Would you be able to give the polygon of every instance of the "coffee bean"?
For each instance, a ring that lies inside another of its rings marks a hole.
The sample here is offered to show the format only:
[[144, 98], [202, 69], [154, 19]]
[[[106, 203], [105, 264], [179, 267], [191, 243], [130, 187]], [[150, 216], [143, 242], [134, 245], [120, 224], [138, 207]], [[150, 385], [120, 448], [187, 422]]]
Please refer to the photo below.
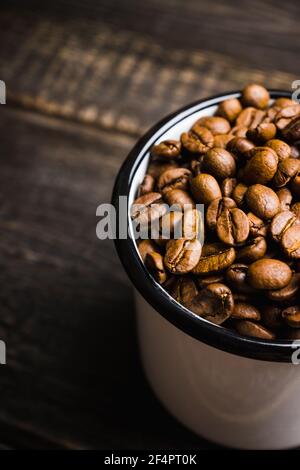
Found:
[[281, 188], [287, 185], [292, 178], [295, 177], [300, 170], [300, 161], [297, 159], [291, 158], [287, 158], [279, 162], [278, 167], [273, 179], [273, 185], [277, 188]]
[[151, 156], [155, 158], [163, 159], [172, 159], [176, 158], [180, 155], [181, 149], [181, 144], [179, 141], [173, 140], [166, 140], [156, 145], [154, 145], [151, 150]]
[[261, 219], [251, 212], [250, 211], [247, 215], [249, 223], [250, 235], [255, 238], [260, 236], [265, 237], [267, 236], [268, 228], [268, 223]]
[[279, 330], [282, 326], [282, 318], [281, 314], [282, 308], [277, 306], [278, 305], [270, 304], [264, 304], [262, 310], [261, 309], [262, 322], [266, 327], [271, 329], [271, 330], [275, 331]]
[[300, 116], [299, 116], [294, 119], [285, 127], [283, 131], [283, 135], [288, 141], [293, 143], [296, 142], [300, 140]]
[[297, 219], [295, 214], [291, 211], [280, 211], [273, 219], [270, 226], [270, 232], [274, 240], [280, 242], [286, 230], [290, 227], [295, 223], [297, 222], [296, 218]]
[[281, 140], [277, 139], [273, 139], [266, 142], [266, 146], [272, 149], [277, 154], [279, 161], [291, 157], [291, 149], [289, 145], [285, 142]]
[[242, 111], [236, 120], [236, 124], [238, 128], [243, 128], [243, 132], [240, 132], [239, 135], [235, 135], [241, 137], [246, 137], [247, 132], [249, 128], [255, 128], [260, 124], [261, 124], [265, 117], [265, 111], [259, 110], [253, 107], [247, 107]]
[[[290, 124], [292, 123], [294, 119], [298, 117], [300, 114], [300, 105], [294, 103], [293, 105], [281, 108], [276, 115], [275, 119], [275, 123], [278, 129], [282, 131]], [[284, 133], [283, 131], [283, 135], [284, 137]]]
[[141, 241], [140, 242], [138, 245], [138, 250], [143, 261], [144, 263], [147, 255], [148, 254], [149, 254], [157, 251], [157, 247], [155, 245], [151, 240], [146, 239]]
[[198, 154], [202, 154], [212, 148], [214, 143], [214, 139], [213, 135], [210, 130], [203, 126], [195, 125], [191, 131], [181, 134], [181, 140], [183, 147], [189, 151], [189, 152]]
[[251, 84], [246, 86], [243, 90], [242, 95], [242, 101], [245, 106], [253, 106], [256, 108], [260, 109], [264, 109], [268, 106], [270, 98], [269, 92], [262, 86], [255, 84]]
[[247, 274], [247, 280], [251, 286], [257, 289], [269, 290], [274, 289], [280, 289], [288, 285], [291, 280], [292, 276], [292, 272], [288, 265], [281, 261], [274, 259], [260, 259], [249, 266]]
[[296, 203], [292, 205], [291, 210], [295, 215], [297, 219], [300, 219], [300, 202], [296, 202]]
[[183, 274], [191, 271], [197, 264], [199, 260], [201, 253], [201, 245], [198, 239], [192, 240], [180, 239], [175, 240], [170, 240], [167, 245], [166, 250], [164, 261], [165, 265], [170, 272], [174, 274]]
[[202, 216], [200, 212], [196, 209], [192, 209], [188, 210], [185, 210], [183, 214], [182, 225], [182, 234], [183, 238], [188, 239], [192, 239], [197, 238], [201, 230], [204, 232], [204, 221], [202, 220]]
[[[246, 138], [246, 134], [249, 128], [243, 125], [237, 125], [231, 129], [231, 133], [230, 133], [232, 137], [237, 137]], [[242, 111], [241, 115], [243, 113]]]
[[220, 240], [226, 244], [233, 246], [244, 242], [247, 240], [249, 233], [249, 222], [246, 214], [240, 209], [236, 208], [230, 209], [223, 209], [220, 215], [217, 220], [217, 234]]
[[219, 104], [217, 112], [217, 114], [223, 117], [232, 123], [234, 122], [242, 110], [242, 106], [240, 102], [237, 98], [232, 98], [226, 100]]
[[230, 198], [224, 197], [223, 198], [219, 198], [212, 201], [208, 207], [206, 214], [206, 221], [207, 225], [210, 230], [215, 230], [217, 225], [217, 221], [221, 214], [224, 209], [228, 209], [236, 207], [236, 204], [234, 200]]
[[142, 196], [149, 193], [153, 192], [155, 184], [155, 180], [152, 175], [146, 174], [139, 188], [139, 196]]
[[278, 290], [274, 290], [270, 291], [267, 292], [266, 295], [269, 299], [275, 302], [284, 302], [292, 300], [298, 292], [300, 284], [300, 274], [298, 273], [294, 273], [290, 282], [288, 285]]
[[254, 337], [267, 340], [272, 340], [276, 338], [275, 334], [270, 331], [259, 324], [253, 322], [248, 320], [243, 320], [236, 322], [236, 329], [239, 334], [247, 336]]
[[161, 284], [166, 281], [167, 277], [167, 275], [164, 266], [163, 258], [161, 254], [157, 252], [151, 252], [146, 254], [145, 263], [147, 267], [155, 279], [155, 280]]
[[229, 134], [219, 134], [214, 136], [214, 147], [226, 149], [228, 143], [232, 140], [232, 136]]
[[177, 169], [168, 170], [161, 174], [158, 180], [157, 185], [158, 190], [163, 194], [167, 191], [171, 189], [179, 189], [187, 191], [188, 187], [189, 179], [192, 175], [191, 171], [185, 168], [175, 168]]
[[183, 210], [188, 207], [189, 205], [192, 209], [195, 205], [194, 201], [191, 197], [189, 193], [183, 190], [179, 189], [171, 189], [164, 194], [164, 198], [168, 205], [171, 206], [176, 207]]
[[215, 274], [209, 275], [202, 278], [198, 278], [197, 281], [199, 288], [204, 289], [202, 288], [206, 287], [211, 284], [219, 283], [223, 283], [224, 281], [224, 277], [223, 273], [217, 273]]
[[287, 188], [282, 188], [276, 192], [277, 195], [279, 199], [280, 205], [281, 211], [290, 210], [290, 206], [292, 202], [292, 195], [291, 191]]
[[294, 328], [300, 328], [300, 308], [299, 304], [294, 306], [288, 307], [288, 308], [282, 311], [282, 317], [285, 323], [291, 327]]
[[235, 302], [234, 308], [232, 313], [231, 316], [232, 319], [241, 320], [245, 320], [260, 321], [261, 317], [260, 311], [257, 308], [250, 304], [242, 302]]
[[201, 173], [193, 178], [190, 184], [192, 193], [196, 201], [200, 203], [208, 204], [212, 201], [217, 198], [221, 198], [222, 194], [221, 193], [220, 187], [217, 181], [213, 176], [209, 174]]
[[178, 302], [184, 305], [189, 305], [192, 300], [197, 296], [198, 290], [194, 281], [188, 276], [176, 276], [176, 279], [169, 291], [170, 295]]
[[271, 219], [278, 213], [280, 209], [280, 205], [278, 197], [274, 191], [270, 188], [264, 185], [256, 184], [249, 187], [246, 193], [245, 198], [248, 206], [253, 213], [258, 217], [265, 220]]
[[155, 179], [159, 178], [160, 175], [164, 172], [171, 169], [178, 168], [178, 164], [174, 161], [170, 161], [164, 162], [157, 160], [156, 161], [152, 161], [149, 165], [147, 172], [150, 175]]
[[247, 186], [243, 183], [238, 183], [235, 187], [232, 194], [232, 197], [236, 203], [239, 207], [242, 207], [244, 203], [244, 199], [247, 191], [248, 190], [248, 186]]
[[296, 259], [300, 259], [300, 222], [298, 218], [295, 223], [286, 230], [284, 232], [281, 239], [281, 245], [286, 255], [291, 258]]
[[211, 132], [215, 137], [215, 135], [226, 134], [230, 132], [231, 128], [230, 124], [225, 118], [216, 116], [210, 117], [212, 116], [207, 116], [199, 119], [196, 123], [192, 129], [193, 129], [198, 126], [203, 126], [211, 131]]
[[213, 148], [206, 153], [203, 160], [203, 171], [212, 175], [217, 179], [222, 179], [230, 177], [234, 177], [236, 172], [236, 166], [235, 161], [233, 157], [227, 150], [220, 148]]
[[283, 97], [279, 98], [277, 98], [274, 102], [273, 106], [277, 108], [282, 108], [294, 105], [295, 103], [296, 102], [291, 99]]
[[213, 274], [224, 270], [230, 266], [234, 261], [236, 256], [234, 248], [219, 243], [215, 243], [210, 245], [203, 245], [202, 255], [199, 260], [198, 264], [194, 267], [193, 272], [194, 274], [203, 276]]
[[233, 191], [237, 184], [237, 179], [235, 178], [226, 178], [222, 181], [221, 186], [221, 191], [223, 196], [226, 197], [230, 198], [233, 192]]
[[161, 243], [164, 245], [168, 240], [172, 238], [178, 238], [182, 236], [182, 223], [183, 213], [180, 211], [170, 211], [161, 217], [159, 221], [159, 228], [158, 226], [159, 231], [156, 236], [155, 241], [165, 242], [165, 243]]
[[261, 236], [259, 236], [248, 242], [238, 251], [237, 255], [237, 259], [240, 261], [246, 262], [247, 263], [251, 263], [260, 259], [264, 257], [266, 253], [267, 249], [267, 243], [265, 238]]
[[244, 170], [243, 175], [244, 179], [247, 184], [254, 184], [256, 183], [265, 184], [272, 180], [277, 170], [278, 162], [278, 157], [276, 153], [271, 149], [267, 147], [258, 147], [249, 151], [250, 159], [247, 163]]
[[136, 199], [133, 204], [131, 210], [131, 216], [134, 221], [142, 227], [147, 226], [150, 222], [160, 218], [160, 217], [166, 213], [167, 208], [163, 202], [162, 198], [160, 193], [153, 192], [144, 195]]
[[254, 148], [255, 148], [255, 145], [249, 140], [245, 138], [240, 137], [236, 137], [232, 139], [231, 139], [227, 145], [227, 150], [238, 159], [243, 159], [245, 160], [250, 157], [248, 157], [248, 152]]
[[275, 125], [273, 123], [269, 122], [263, 122], [256, 127], [256, 128], [248, 130], [246, 135], [248, 139], [258, 144], [263, 144], [272, 139], [276, 136], [277, 129]]
[[228, 268], [226, 272], [226, 280], [232, 289], [236, 290], [241, 293], [250, 293], [255, 291], [250, 287], [246, 280], [247, 273], [248, 269], [248, 265], [240, 263], [235, 263]]
[[209, 285], [205, 288], [193, 299], [189, 305], [189, 308], [196, 314], [211, 322], [219, 325], [229, 318], [234, 308], [234, 302], [231, 290], [226, 285], [219, 283]]

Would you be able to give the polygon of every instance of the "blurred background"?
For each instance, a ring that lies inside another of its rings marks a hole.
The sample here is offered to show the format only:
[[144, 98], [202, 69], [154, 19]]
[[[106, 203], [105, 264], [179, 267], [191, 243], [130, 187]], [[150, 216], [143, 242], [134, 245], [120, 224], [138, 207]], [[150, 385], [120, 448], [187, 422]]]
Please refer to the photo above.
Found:
[[0, 448], [139, 449], [155, 449], [214, 448], [211, 444], [197, 438], [170, 417], [152, 395], [141, 370], [135, 334], [134, 307], [129, 283], [118, 260], [112, 243], [96, 239], [96, 207], [103, 202], [109, 202], [113, 183], [119, 167], [136, 140], [149, 127], [169, 112], [187, 103], [209, 95], [240, 88], [253, 80], [274, 88], [290, 89], [293, 80], [300, 79], [299, 60], [300, 47], [299, 34], [300, 3], [296, 0], [242, 0], [238, 1], [180, 0], [53, 0], [49, 2], [2, 0], [0, 15], [0, 77], [7, 85], [7, 104], [1, 107], [0, 236], [0, 337], [7, 345], [7, 365], [0, 366]]

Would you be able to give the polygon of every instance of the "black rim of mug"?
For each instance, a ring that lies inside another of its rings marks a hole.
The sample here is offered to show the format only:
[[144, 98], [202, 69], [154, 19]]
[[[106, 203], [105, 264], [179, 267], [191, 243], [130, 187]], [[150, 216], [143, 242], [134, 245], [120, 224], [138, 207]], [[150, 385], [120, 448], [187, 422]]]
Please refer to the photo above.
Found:
[[[140, 258], [133, 240], [129, 236], [125, 239], [116, 238], [115, 244], [119, 257], [126, 271], [134, 286], [149, 304], [168, 321], [187, 334], [198, 340], [223, 351], [237, 355], [260, 360], [280, 362], [291, 362], [291, 357], [296, 348], [292, 340], [265, 340], [242, 336], [230, 330], [213, 324], [194, 314], [176, 301], [158, 284], [145, 267]], [[112, 203], [116, 210], [116, 233], [119, 234], [119, 217], [120, 211], [119, 196], [128, 196], [134, 176], [141, 163], [147, 154], [152, 144], [147, 145], [152, 137], [165, 125], [172, 120], [170, 128], [187, 117], [199, 111], [217, 104], [226, 97], [240, 96], [240, 90], [220, 94], [194, 102], [172, 113], [153, 126], [146, 134], [141, 137], [129, 154], [120, 169], [113, 188]], [[291, 93], [287, 91], [269, 89], [271, 98], [290, 97]], [[181, 114], [189, 110], [191, 108], [191, 113], [182, 117]], [[129, 221], [126, 214], [127, 226]], [[161, 136], [157, 135], [155, 141]], [[177, 117], [176, 122], [172, 122]], [[165, 133], [167, 129], [162, 132]]]

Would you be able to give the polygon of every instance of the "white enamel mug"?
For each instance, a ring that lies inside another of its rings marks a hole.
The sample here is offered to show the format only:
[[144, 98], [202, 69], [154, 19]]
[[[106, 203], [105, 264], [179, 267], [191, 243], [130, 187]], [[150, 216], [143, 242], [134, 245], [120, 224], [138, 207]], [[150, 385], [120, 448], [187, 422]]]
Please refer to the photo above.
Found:
[[[226, 446], [243, 449], [282, 449], [300, 446], [300, 366], [292, 364], [292, 355], [297, 356], [296, 345], [290, 340], [270, 341], [241, 336], [220, 326], [214, 325], [192, 313], [174, 300], [154, 279], [145, 268], [140, 258], [135, 240], [124, 235], [116, 240], [118, 254], [135, 288], [139, 342], [142, 359], [146, 375], [156, 395], [173, 416], [191, 430], [207, 439]], [[137, 143], [120, 170], [113, 192], [113, 200], [119, 220], [117, 228], [118, 232], [122, 218], [128, 226], [129, 233], [132, 233], [129, 212], [129, 208], [135, 198], [138, 187], [146, 171], [149, 159], [149, 150], [153, 144], [166, 139], [178, 139], [181, 133], [189, 129], [194, 122], [202, 116], [214, 114], [219, 102], [231, 97], [240, 97], [239, 91], [197, 102], [176, 112], [156, 125]], [[288, 92], [272, 90], [271, 97], [290, 96]], [[129, 197], [125, 213], [119, 196]]]

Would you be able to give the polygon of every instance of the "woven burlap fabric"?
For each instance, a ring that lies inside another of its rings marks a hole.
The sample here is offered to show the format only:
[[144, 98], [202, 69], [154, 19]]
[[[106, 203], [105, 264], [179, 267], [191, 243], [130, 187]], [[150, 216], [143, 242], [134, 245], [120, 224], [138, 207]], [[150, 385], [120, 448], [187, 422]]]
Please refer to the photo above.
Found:
[[116, 30], [97, 20], [82, 21], [75, 19], [62, 20], [47, 18], [41, 18], [32, 13], [19, 16], [9, 12], [2, 14], [0, 21], [0, 63], [1, 77], [7, 84], [8, 98], [11, 102], [49, 114], [89, 123], [94, 125], [138, 135], [159, 119], [173, 110], [190, 102], [210, 95], [239, 88], [248, 82], [262, 82], [268, 87], [290, 89], [291, 83], [296, 77], [279, 71], [265, 72], [249, 68], [245, 56], [245, 62], [241, 63], [219, 54], [197, 50], [165, 50], [162, 45], [152, 42], [139, 34], [124, 30]]

